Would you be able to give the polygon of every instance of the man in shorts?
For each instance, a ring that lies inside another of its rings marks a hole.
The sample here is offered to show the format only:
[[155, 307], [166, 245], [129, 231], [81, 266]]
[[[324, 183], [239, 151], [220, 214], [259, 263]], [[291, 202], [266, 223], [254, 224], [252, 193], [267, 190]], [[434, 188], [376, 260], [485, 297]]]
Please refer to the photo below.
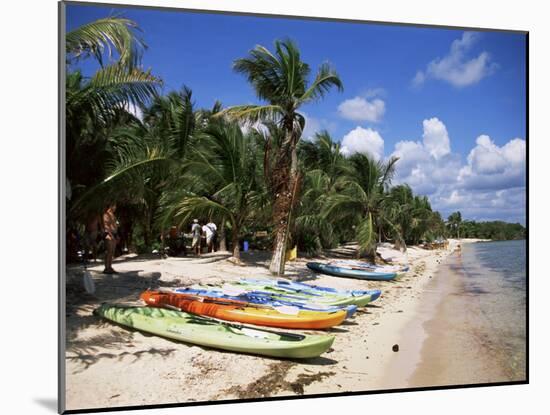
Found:
[[210, 222], [203, 226], [202, 229], [206, 237], [207, 251], [208, 252], [214, 252], [215, 250], [215, 241], [217, 229], [216, 225], [211, 221]]
[[201, 246], [201, 227], [199, 223], [198, 219], [194, 219], [193, 222], [191, 229], [192, 237], [192, 250], [194, 250], [197, 256], [200, 256]]

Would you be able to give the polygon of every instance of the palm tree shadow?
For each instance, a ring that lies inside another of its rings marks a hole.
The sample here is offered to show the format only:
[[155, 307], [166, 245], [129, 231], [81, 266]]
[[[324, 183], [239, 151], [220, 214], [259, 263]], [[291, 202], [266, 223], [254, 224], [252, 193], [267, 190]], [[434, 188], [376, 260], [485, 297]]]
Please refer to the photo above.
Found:
[[318, 357], [306, 359], [289, 359], [289, 360], [298, 364], [314, 365], [319, 366], [330, 366], [339, 363], [337, 360], [332, 359], [325, 357], [320, 356]]

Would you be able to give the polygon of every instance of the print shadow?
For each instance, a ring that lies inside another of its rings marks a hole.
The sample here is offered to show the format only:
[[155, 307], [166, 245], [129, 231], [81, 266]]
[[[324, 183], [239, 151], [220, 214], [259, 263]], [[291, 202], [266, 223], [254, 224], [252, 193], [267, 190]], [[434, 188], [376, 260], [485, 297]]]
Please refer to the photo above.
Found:
[[57, 413], [58, 405], [57, 399], [53, 398], [34, 398], [34, 402], [53, 413]]

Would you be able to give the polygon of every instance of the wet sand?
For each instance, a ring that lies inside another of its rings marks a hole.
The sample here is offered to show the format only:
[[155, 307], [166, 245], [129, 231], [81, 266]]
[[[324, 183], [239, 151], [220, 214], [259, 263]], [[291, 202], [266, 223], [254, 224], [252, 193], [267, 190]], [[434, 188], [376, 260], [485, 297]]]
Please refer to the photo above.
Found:
[[403, 334], [405, 338], [417, 337], [423, 339], [422, 346], [404, 353], [398, 364], [393, 366], [389, 374], [389, 382], [397, 383], [400, 379], [405, 387], [421, 387], [516, 381], [525, 380], [525, 371], [521, 368], [511, 369], [506, 351], [495, 340], [490, 326], [483, 316], [480, 303], [483, 299], [481, 294], [467, 289], [461, 262], [462, 258], [459, 250], [446, 259], [439, 268], [437, 277], [427, 286], [425, 292], [426, 300], [419, 306], [415, 319]]

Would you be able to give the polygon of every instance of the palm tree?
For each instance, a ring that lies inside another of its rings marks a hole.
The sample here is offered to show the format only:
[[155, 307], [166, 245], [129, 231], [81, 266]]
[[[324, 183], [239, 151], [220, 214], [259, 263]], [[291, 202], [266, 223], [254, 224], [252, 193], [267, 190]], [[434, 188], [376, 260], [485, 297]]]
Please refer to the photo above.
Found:
[[390, 184], [395, 171], [395, 165], [398, 159], [392, 156], [387, 162], [381, 161], [376, 161], [369, 155], [356, 153], [349, 158], [351, 171], [348, 175], [341, 177], [336, 185], [338, 191], [328, 196], [322, 212], [323, 216], [329, 220], [345, 220], [355, 228], [355, 235], [360, 247], [360, 254], [364, 254], [370, 262], [375, 260], [377, 235], [377, 224], [382, 223], [392, 228], [396, 236], [400, 236], [397, 229], [383, 210], [384, 204], [385, 192]]
[[228, 221], [231, 228], [233, 257], [239, 261], [240, 255], [239, 241], [244, 226], [253, 218], [257, 210], [261, 210], [262, 188], [257, 181], [261, 174], [261, 167], [258, 163], [256, 141], [250, 136], [244, 135], [238, 123], [214, 122], [198, 137], [197, 141], [185, 163], [187, 181], [189, 188], [187, 194], [172, 199], [166, 206], [166, 215], [184, 224], [194, 217], [210, 218], [221, 223]]
[[326, 130], [315, 134], [314, 140], [300, 142], [298, 152], [301, 163], [301, 171], [304, 178], [300, 199], [297, 205], [297, 211], [295, 217], [295, 236], [300, 248], [312, 254], [317, 253], [323, 248], [333, 247], [338, 243], [345, 225], [336, 221], [328, 221], [321, 213], [328, 196], [336, 192], [335, 185], [340, 177], [350, 172], [347, 160], [340, 152], [340, 143], [334, 141]]
[[[386, 210], [392, 223], [396, 226], [404, 242], [411, 244], [417, 244], [421, 239], [432, 236], [430, 232], [433, 226], [437, 226], [437, 218], [433, 216], [432, 208], [426, 196], [422, 196], [414, 195], [412, 189], [406, 184], [396, 186], [391, 189], [385, 202]], [[397, 246], [402, 242], [397, 239]]]
[[263, 46], [258, 45], [249, 52], [249, 56], [235, 61], [234, 68], [237, 72], [245, 75], [254, 88], [258, 98], [268, 103], [264, 105], [242, 105], [225, 109], [222, 114], [253, 124], [262, 121], [274, 122], [283, 133], [282, 141], [277, 146], [267, 146], [266, 149], [277, 147], [272, 177], [270, 177], [273, 201], [272, 220], [275, 236], [274, 249], [270, 267], [271, 272], [278, 275], [284, 274], [285, 252], [292, 208], [299, 179], [298, 168], [297, 145], [305, 125], [305, 118], [297, 111], [303, 105], [322, 98], [333, 87], [343, 90], [341, 79], [328, 63], [321, 64], [313, 81], [309, 82], [310, 68], [308, 64], [302, 61], [298, 47], [291, 40], [277, 41], [273, 53]]
[[460, 212], [458, 210], [457, 212], [453, 212], [448, 218], [447, 222], [449, 227], [451, 231], [454, 231], [454, 236], [455, 234], [457, 238], [460, 238], [460, 229], [462, 221], [462, 217]]
[[[137, 25], [132, 21], [118, 17], [111, 17], [104, 19], [100, 19], [73, 30], [66, 35], [66, 56], [67, 66], [66, 91], [66, 132], [67, 181], [71, 191], [73, 200], [80, 198], [105, 177], [107, 167], [106, 163], [113, 156], [113, 144], [110, 140], [113, 130], [121, 126], [138, 120], [129, 112], [129, 108], [143, 105], [156, 95], [161, 82], [148, 71], [142, 70], [139, 66], [142, 53], [146, 46], [136, 33]], [[70, 66], [79, 61], [90, 57], [95, 58], [101, 67], [88, 79], [79, 70], [70, 71]], [[70, 208], [69, 213], [78, 214], [79, 210]], [[91, 199], [87, 200], [89, 206], [95, 205]], [[97, 206], [103, 203], [99, 200], [95, 200]], [[80, 209], [81, 213], [87, 209]]]

